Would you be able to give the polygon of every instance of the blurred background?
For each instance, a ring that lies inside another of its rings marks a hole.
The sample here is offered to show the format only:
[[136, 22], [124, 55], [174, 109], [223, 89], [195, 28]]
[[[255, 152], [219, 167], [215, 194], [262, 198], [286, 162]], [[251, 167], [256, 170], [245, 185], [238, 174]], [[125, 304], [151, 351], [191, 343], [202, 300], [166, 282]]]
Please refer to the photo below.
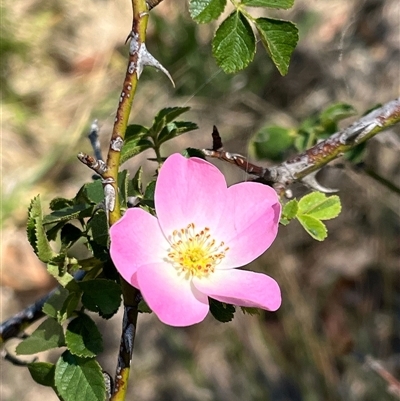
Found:
[[[140, 315], [128, 399], [144, 401], [337, 401], [388, 401], [397, 399], [386, 382], [364, 362], [366, 357], [374, 358], [395, 377], [400, 378], [400, 198], [397, 190], [400, 186], [400, 125], [368, 142], [365, 163], [388, 182], [382, 183], [346, 163], [340, 168], [328, 168], [322, 179], [323, 184], [339, 189], [344, 212], [328, 224], [329, 236], [322, 244], [312, 240], [296, 222], [281, 228], [275, 244], [250, 267], [271, 275], [282, 285], [283, 305], [277, 313], [262, 312], [254, 318], [237, 311], [234, 321], [223, 325], [209, 318], [202, 324], [180, 330], [164, 326], [153, 315]], [[1, 177], [1, 320], [5, 320], [56, 285], [33, 253], [24, 234], [29, 201], [40, 192], [44, 206], [55, 196], [73, 197], [82, 184], [91, 180], [92, 172], [75, 158], [78, 151], [92, 153], [86, 136], [93, 118], [99, 120], [101, 139], [105, 155], [126, 67], [127, 46], [123, 45], [132, 25], [129, 0], [5, 0], [0, 7], [2, 16], [0, 52], [2, 116]], [[295, 21], [301, 34], [286, 78], [279, 75], [260, 44], [254, 61], [246, 70], [234, 76], [225, 75], [212, 60], [210, 42], [217, 25], [198, 26], [189, 18], [186, 0], [166, 0], [151, 13], [147, 44], [148, 49], [170, 72], [177, 84], [175, 89], [164, 75], [148, 68], [142, 74], [130, 121], [149, 126], [159, 109], [169, 106], [191, 106], [191, 111], [182, 117], [197, 123], [200, 129], [171, 141], [164, 148], [164, 156], [188, 147], [210, 147], [212, 126], [217, 125], [227, 151], [242, 153], [254, 160], [252, 137], [265, 124], [277, 124], [290, 128], [334, 102], [348, 102], [361, 114], [377, 104], [386, 102], [400, 96], [400, 6], [397, 0], [297, 0], [291, 11], [272, 11], [267, 15]], [[0, 399], [6, 401], [57, 400], [52, 391], [33, 382], [27, 369], [1, 360]], [[106, 346], [99, 362], [113, 377], [122, 321], [120, 314], [109, 321], [100, 322]], [[146, 159], [154, 155], [146, 152], [125, 165], [132, 173], [144, 162], [148, 178], [156, 166]], [[217, 163], [230, 183], [250, 178], [228, 165]], [[41, 353], [38, 360], [56, 361], [56, 353]], [[355, 118], [341, 122], [347, 127]], [[305, 193], [305, 188], [296, 188], [296, 193]]]

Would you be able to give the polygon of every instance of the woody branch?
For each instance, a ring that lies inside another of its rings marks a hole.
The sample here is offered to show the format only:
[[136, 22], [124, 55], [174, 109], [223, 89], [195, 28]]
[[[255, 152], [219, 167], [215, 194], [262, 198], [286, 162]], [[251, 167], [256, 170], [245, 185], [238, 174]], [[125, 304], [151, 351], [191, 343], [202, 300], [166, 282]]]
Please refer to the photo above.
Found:
[[281, 196], [293, 182], [302, 182], [314, 189], [326, 192], [332, 192], [327, 188], [322, 187], [315, 178], [316, 173], [323, 167], [340, 156], [379, 133], [400, 121], [400, 97], [385, 104], [369, 113], [348, 127], [333, 134], [329, 137], [302, 153], [294, 156], [279, 164], [268, 168], [261, 167], [250, 162], [242, 155], [225, 151], [222, 146], [222, 142], [218, 132], [214, 126], [212, 149], [202, 149], [203, 153], [208, 157], [217, 158], [235, 165], [250, 174], [260, 177], [272, 185]]

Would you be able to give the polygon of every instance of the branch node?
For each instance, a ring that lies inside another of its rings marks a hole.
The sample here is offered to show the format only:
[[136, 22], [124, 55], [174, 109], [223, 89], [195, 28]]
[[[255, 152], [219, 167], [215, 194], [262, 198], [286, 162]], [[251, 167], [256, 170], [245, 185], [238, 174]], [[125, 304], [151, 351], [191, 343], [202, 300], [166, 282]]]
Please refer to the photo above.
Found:
[[98, 160], [95, 158], [87, 154], [80, 152], [77, 156], [80, 161], [94, 171], [99, 175], [102, 176], [107, 172], [108, 168], [106, 164], [103, 160]]

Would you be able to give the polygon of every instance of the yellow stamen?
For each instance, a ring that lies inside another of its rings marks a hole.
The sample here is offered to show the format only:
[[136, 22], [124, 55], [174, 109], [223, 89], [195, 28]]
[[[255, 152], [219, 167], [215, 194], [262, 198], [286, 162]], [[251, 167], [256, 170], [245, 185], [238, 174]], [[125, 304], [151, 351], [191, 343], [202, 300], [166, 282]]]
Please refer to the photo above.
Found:
[[171, 247], [168, 253], [168, 258], [174, 265], [178, 272], [184, 273], [188, 279], [194, 276], [201, 277], [206, 276], [213, 272], [217, 264], [221, 262], [229, 248], [224, 246], [224, 242], [216, 243], [215, 239], [211, 237], [210, 230], [207, 226], [197, 233], [193, 222], [185, 228], [178, 230], [174, 230], [169, 239]]

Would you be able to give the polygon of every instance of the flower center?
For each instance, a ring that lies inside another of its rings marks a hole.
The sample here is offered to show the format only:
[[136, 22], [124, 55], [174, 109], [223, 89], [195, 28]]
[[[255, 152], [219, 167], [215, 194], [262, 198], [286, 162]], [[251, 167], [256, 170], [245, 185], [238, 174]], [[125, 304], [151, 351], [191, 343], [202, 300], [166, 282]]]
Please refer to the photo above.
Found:
[[193, 276], [201, 277], [206, 276], [210, 273], [214, 272], [216, 266], [224, 257], [229, 248], [224, 246], [224, 242], [218, 243], [211, 237], [208, 226], [197, 233], [195, 225], [192, 223], [185, 228], [179, 230], [175, 230], [169, 238], [171, 246], [168, 257], [178, 271], [186, 274], [188, 279]]

